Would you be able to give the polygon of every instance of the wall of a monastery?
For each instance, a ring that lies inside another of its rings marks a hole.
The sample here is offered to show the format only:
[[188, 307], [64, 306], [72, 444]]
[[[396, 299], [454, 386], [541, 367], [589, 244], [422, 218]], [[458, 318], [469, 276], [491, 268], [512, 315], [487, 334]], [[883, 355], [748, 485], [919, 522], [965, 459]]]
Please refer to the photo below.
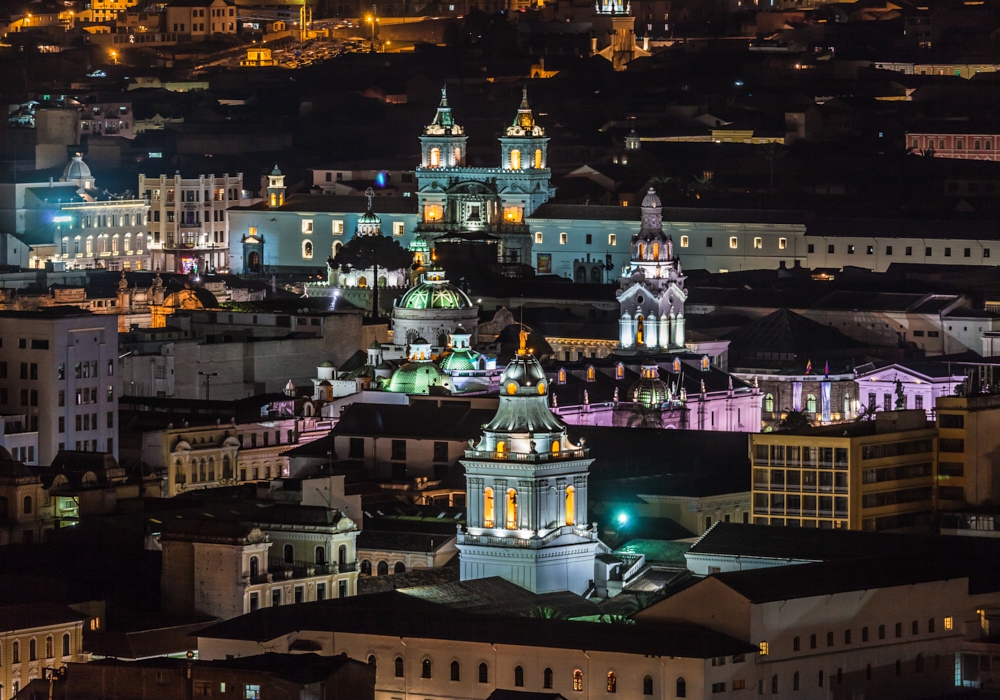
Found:
[[194, 603], [196, 612], [224, 619], [228, 619], [243, 613], [243, 587], [240, 579], [243, 568], [241, 548], [235, 546], [198, 543], [194, 543]]

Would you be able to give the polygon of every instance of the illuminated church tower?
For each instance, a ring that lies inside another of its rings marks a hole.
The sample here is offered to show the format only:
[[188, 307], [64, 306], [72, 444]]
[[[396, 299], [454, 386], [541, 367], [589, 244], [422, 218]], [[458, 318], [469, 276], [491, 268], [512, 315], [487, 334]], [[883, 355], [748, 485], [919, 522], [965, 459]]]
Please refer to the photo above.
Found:
[[500, 406], [478, 442], [471, 441], [462, 463], [466, 471], [467, 499], [467, 526], [459, 532], [457, 543], [460, 554], [461, 580], [499, 576], [536, 593], [568, 591], [583, 595], [595, 577], [595, 556], [609, 551], [587, 520], [587, 488], [590, 460], [583, 445], [570, 444], [565, 426], [548, 408], [548, 385], [544, 370], [525, 346], [527, 332], [521, 331], [521, 347], [500, 378]]
[[662, 227], [662, 208], [660, 200], [651, 186], [641, 204], [641, 228], [631, 241], [631, 261], [623, 270], [617, 295], [620, 306], [620, 345], [623, 350], [662, 352], [685, 349], [685, 327], [684, 306], [687, 297], [681, 263], [675, 255], [671, 237], [664, 234]]

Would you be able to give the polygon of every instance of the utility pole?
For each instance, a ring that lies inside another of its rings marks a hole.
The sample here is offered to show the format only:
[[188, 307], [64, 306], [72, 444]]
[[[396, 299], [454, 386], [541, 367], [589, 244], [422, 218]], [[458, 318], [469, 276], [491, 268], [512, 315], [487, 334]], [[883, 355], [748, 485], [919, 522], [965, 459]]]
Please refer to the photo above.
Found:
[[218, 373], [212, 372], [213, 373], [199, 371], [198, 374], [201, 376], [205, 377], [206, 396], [206, 400], [210, 400], [210, 386], [211, 378], [218, 376]]

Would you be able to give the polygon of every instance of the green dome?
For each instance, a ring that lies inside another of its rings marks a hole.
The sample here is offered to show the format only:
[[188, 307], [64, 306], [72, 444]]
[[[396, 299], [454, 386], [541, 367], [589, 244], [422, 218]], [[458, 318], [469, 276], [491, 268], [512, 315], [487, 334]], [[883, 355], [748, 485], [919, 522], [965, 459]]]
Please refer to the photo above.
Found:
[[671, 400], [668, 385], [659, 378], [659, 371], [656, 365], [647, 366], [643, 365], [641, 373], [641, 378], [630, 386], [628, 390], [627, 399], [640, 404], [648, 408], [658, 408]]
[[473, 304], [465, 293], [444, 279], [440, 271], [428, 273], [424, 280], [404, 294], [399, 304], [399, 308], [406, 309], [422, 310], [429, 309], [448, 309], [455, 310], [472, 308]]
[[422, 236], [421, 234], [417, 233], [407, 249], [414, 252], [430, 253], [430, 247], [426, 240]]
[[447, 371], [467, 371], [476, 370], [479, 368], [478, 361], [481, 354], [468, 348], [460, 348], [446, 353], [439, 363], [442, 370]]
[[451, 388], [451, 381], [449, 376], [433, 362], [425, 361], [421, 362], [408, 362], [393, 373], [386, 390], [391, 392], [413, 394], [429, 394], [429, 387], [440, 386]]
[[367, 211], [359, 217], [358, 222], [360, 224], [365, 224], [380, 225], [380, 218], [371, 211]]

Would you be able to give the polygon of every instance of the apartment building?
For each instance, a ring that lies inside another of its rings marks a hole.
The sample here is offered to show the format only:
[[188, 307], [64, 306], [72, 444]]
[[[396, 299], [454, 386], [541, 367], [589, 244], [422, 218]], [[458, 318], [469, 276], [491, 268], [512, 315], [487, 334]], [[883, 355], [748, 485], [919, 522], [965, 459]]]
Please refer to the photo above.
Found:
[[15, 606], [0, 607], [0, 656], [3, 660], [0, 670], [0, 684], [5, 698], [12, 698], [33, 680], [47, 677], [53, 670], [62, 668], [68, 663], [82, 663], [90, 661], [90, 654], [83, 651], [82, 633], [85, 616], [67, 607], [45, 604], [23, 604]]
[[[173, 176], [161, 175], [157, 178], [149, 178], [140, 174], [138, 190], [149, 203], [149, 248], [153, 267], [158, 270], [183, 273], [213, 271], [228, 272], [229, 258], [229, 222], [226, 209], [249, 204], [249, 193], [243, 190], [243, 174], [217, 176], [211, 174], [185, 178], [179, 172]], [[214, 4], [225, 4], [217, 0], [209, 10], [215, 11]]]
[[0, 410], [24, 415], [27, 431], [38, 433], [38, 464], [49, 465], [60, 450], [112, 453], [117, 459], [117, 382], [116, 374], [118, 346], [117, 317], [108, 315], [96, 315], [76, 307], [66, 306], [34, 311], [0, 311]]
[[936, 508], [958, 506], [935, 491], [937, 476], [937, 430], [927, 419], [924, 410], [901, 410], [878, 413], [875, 420], [770, 433], [751, 434], [753, 523], [800, 527], [882, 530], [927, 526]]
[[1000, 494], [996, 480], [1000, 474], [995, 464], [996, 437], [1000, 432], [1000, 395], [984, 394], [971, 396], [941, 396], [936, 403], [939, 440], [938, 465], [938, 490], [940, 499], [953, 502], [958, 506], [967, 503], [978, 505], [988, 501], [995, 502]]
[[182, 38], [189, 41], [206, 41], [214, 34], [235, 34], [237, 30], [236, 7], [222, 0], [175, 0], [166, 6], [166, 31], [178, 34]]

